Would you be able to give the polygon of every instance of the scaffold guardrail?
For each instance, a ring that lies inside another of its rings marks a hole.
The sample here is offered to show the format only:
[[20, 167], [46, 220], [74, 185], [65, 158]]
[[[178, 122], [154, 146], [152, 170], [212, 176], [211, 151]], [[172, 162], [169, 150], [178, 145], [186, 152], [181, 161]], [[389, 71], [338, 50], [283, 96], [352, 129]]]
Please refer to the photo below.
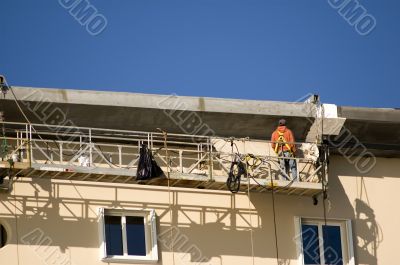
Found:
[[[170, 177], [173, 181], [170, 185], [180, 187], [215, 189], [227, 189], [225, 184], [232, 160], [238, 157], [247, 165], [250, 190], [258, 191], [267, 190], [271, 185], [277, 187], [277, 192], [302, 195], [311, 195], [321, 192], [321, 183], [327, 183], [327, 163], [320, 161], [320, 146], [314, 143], [294, 143], [299, 149], [297, 156], [287, 158], [295, 161], [297, 168], [297, 176], [292, 176], [280, 167], [280, 162], [283, 158], [276, 155], [271, 148], [271, 141], [255, 140], [247, 138], [231, 138], [202, 136], [168, 133], [166, 143], [163, 132], [148, 132], [80, 127], [73, 127], [44, 124], [34, 124], [10, 122], [0, 122], [5, 129], [5, 133], [2, 138], [1, 168], [11, 170], [10, 160], [13, 162], [12, 172], [17, 177], [55, 178], [60, 179], [125, 183], [136, 183], [136, 172], [139, 159], [140, 147], [145, 143], [152, 152], [155, 159], [164, 172], [169, 172]], [[140, 183], [159, 185], [165, 185], [165, 178], [159, 178]], [[247, 185], [245, 180], [242, 185]]]

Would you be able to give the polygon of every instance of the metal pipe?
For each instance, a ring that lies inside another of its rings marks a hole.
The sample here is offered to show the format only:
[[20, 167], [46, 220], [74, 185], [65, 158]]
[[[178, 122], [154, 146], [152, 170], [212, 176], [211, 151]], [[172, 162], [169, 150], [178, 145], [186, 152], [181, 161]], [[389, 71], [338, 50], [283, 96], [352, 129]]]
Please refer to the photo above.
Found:
[[122, 146], [118, 145], [118, 152], [119, 162], [119, 166], [122, 166]]
[[60, 163], [63, 164], [63, 144], [61, 144], [63, 143], [59, 144], [59, 149], [60, 147], [59, 153], [60, 159]]
[[88, 166], [92, 167], [93, 163], [92, 148], [93, 150], [92, 142], [91, 133], [91, 129], [89, 129], [89, 159], [90, 165]]
[[[94, 139], [93, 131], [108, 132], [113, 132], [136, 133], [144, 136], [145, 138], [150, 132], [136, 131], [123, 130], [111, 129], [99, 128], [81, 127], [67, 126], [36, 124], [30, 124], [30, 126], [38, 127], [53, 128], [57, 128], [60, 132], [60, 128], [73, 129], [87, 130], [91, 131]], [[169, 137], [173, 136], [193, 139], [193, 135], [183, 134], [174, 134], [170, 133]], [[3, 120], [0, 124], [21, 125], [26, 125], [26, 123], [12, 122], [4, 122]], [[252, 142], [256, 142], [273, 143], [272, 141], [266, 140], [255, 139], [251, 139]], [[195, 138], [202, 139], [206, 140], [211, 138], [206, 136], [196, 135]], [[152, 132], [153, 136], [159, 136], [162, 140], [162, 133]], [[220, 137], [216, 136], [212, 139], [228, 140], [226, 137]], [[308, 142], [287, 142], [290, 144], [302, 144]], [[233, 140], [239, 141], [243, 138], [233, 138]], [[47, 132], [40, 132], [41, 134], [45, 134]], [[73, 134], [65, 134], [68, 135], [75, 135]], [[79, 136], [76, 133], [75, 136]], [[318, 143], [317, 146], [321, 146]], [[129, 135], [124, 136], [128, 137]], [[310, 142], [314, 144], [316, 143]]]

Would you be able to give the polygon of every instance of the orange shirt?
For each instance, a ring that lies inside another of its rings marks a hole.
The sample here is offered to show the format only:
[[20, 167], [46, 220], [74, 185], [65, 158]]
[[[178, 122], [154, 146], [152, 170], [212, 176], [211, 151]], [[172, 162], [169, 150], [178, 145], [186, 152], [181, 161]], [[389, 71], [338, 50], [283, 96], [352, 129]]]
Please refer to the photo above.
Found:
[[[295, 141], [294, 135], [293, 135], [292, 131], [285, 126], [278, 126], [276, 130], [272, 133], [271, 140], [272, 143], [271, 144], [273, 149], [275, 150], [276, 144], [277, 140], [278, 142], [279, 135], [278, 131], [282, 133], [286, 141], [293, 152], [297, 151], [296, 150], [296, 148], [295, 144], [293, 144]], [[283, 145], [283, 150], [285, 151], [289, 150], [288, 149], [286, 145]], [[279, 148], [282, 148], [280, 145]]]

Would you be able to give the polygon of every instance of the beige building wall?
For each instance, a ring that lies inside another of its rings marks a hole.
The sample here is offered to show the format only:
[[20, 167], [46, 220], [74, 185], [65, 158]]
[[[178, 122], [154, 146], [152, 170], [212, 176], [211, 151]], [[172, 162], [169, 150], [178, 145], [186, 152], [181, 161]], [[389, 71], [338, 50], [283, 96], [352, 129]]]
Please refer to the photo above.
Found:
[[[207, 264], [220, 265], [253, 264], [252, 246], [253, 244], [254, 264], [276, 264], [271, 193], [251, 193], [250, 201], [246, 193], [234, 195], [225, 191], [199, 190], [176, 188], [169, 190], [165, 187], [139, 185], [60, 181], [52, 181], [44, 179], [20, 179], [15, 184], [12, 194], [0, 194], [0, 223], [5, 226], [9, 234], [8, 244], [0, 250], [0, 264], [13, 265], [63, 264], [86, 265], [95, 265], [106, 264], [100, 260], [100, 246], [97, 211], [99, 207], [112, 208], [140, 208], [155, 209], [158, 217], [157, 224], [158, 232], [161, 236], [158, 243], [160, 260], [158, 264], [168, 265], [177, 264], [197, 264], [200, 257]], [[335, 156], [330, 159], [329, 188], [328, 218], [351, 219], [353, 226], [353, 235], [356, 264], [397, 264], [398, 260], [396, 250], [400, 236], [400, 214], [396, 203], [400, 200], [400, 176], [399, 169], [400, 159], [378, 158], [376, 166], [367, 174], [361, 176], [345, 158]], [[314, 206], [310, 197], [276, 195], [276, 209], [279, 256], [284, 264], [297, 264], [297, 253], [294, 238], [296, 237], [294, 220], [296, 216], [323, 218], [323, 205]], [[174, 255], [169, 249], [169, 230], [171, 223], [178, 228], [173, 230], [173, 237], [180, 239], [174, 246]]]

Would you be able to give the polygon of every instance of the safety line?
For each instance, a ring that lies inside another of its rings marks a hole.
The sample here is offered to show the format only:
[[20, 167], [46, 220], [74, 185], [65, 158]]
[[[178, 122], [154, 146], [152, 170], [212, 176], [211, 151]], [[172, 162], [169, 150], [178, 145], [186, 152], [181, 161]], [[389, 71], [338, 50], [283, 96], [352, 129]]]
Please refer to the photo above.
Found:
[[162, 132], [164, 136], [164, 146], [166, 154], [167, 168], [167, 176], [168, 194], [169, 204], [170, 216], [171, 228], [170, 233], [171, 241], [170, 250], [172, 253], [173, 264], [175, 265], [175, 259], [174, 246], [173, 227], [173, 216], [172, 209], [171, 196], [170, 177], [170, 159], [168, 154], [167, 139], [167, 132], [163, 131]]
[[[251, 244], [252, 262], [253, 265], [255, 264], [254, 247], [253, 228], [252, 219], [251, 206], [250, 187], [250, 179], [248, 169], [248, 164], [246, 159], [245, 158], [246, 170], [247, 183], [248, 203], [248, 209], [250, 225], [250, 230]], [[243, 140], [243, 150], [246, 155], [246, 140]]]

